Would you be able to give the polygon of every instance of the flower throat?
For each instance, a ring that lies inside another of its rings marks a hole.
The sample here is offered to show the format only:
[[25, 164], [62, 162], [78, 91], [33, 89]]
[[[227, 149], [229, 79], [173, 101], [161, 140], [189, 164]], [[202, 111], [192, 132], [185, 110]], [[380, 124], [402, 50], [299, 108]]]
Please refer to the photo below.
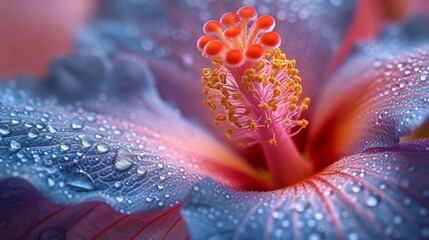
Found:
[[205, 23], [203, 29], [205, 35], [198, 40], [197, 45], [203, 56], [211, 60], [215, 69], [204, 68], [201, 80], [205, 86], [202, 92], [207, 96], [203, 104], [210, 109], [210, 113], [214, 118], [214, 124], [225, 128], [224, 138], [238, 142], [239, 146], [246, 147], [256, 144], [260, 144], [264, 152], [270, 176], [269, 182], [272, 188], [284, 187], [295, 183], [308, 176], [310, 171], [309, 165], [301, 156], [291, 138], [308, 125], [308, 121], [301, 118], [302, 111], [307, 110], [310, 102], [309, 98], [300, 99], [302, 92], [301, 79], [296, 68], [296, 61], [287, 59], [285, 54], [279, 48], [282, 39], [277, 32], [273, 31], [275, 24], [274, 18], [268, 15], [258, 17], [255, 8], [245, 6], [239, 9], [236, 13], [230, 12], [223, 15], [219, 21], [211, 20]]

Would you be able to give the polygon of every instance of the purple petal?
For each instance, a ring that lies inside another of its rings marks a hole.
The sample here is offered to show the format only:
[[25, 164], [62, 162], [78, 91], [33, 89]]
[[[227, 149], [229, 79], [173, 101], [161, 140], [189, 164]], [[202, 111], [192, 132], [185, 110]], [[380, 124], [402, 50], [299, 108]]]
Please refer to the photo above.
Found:
[[310, 137], [310, 150], [320, 168], [328, 165], [340, 157], [349, 154], [359, 152], [372, 147], [392, 146], [399, 142], [400, 137], [409, 135], [413, 129], [417, 128], [429, 115], [429, 100], [428, 96], [429, 88], [429, 63], [428, 59], [429, 51], [429, 45], [417, 41], [423, 32], [413, 29], [417, 25], [412, 25], [403, 31], [415, 32], [412, 36], [412, 40], [399, 38], [398, 36], [390, 36], [376, 44], [364, 46], [361, 52], [348, 61], [331, 81], [317, 105], [317, 111], [313, 119]]
[[380, 148], [344, 158], [317, 174], [293, 186], [273, 192], [238, 192], [207, 179], [196, 185], [184, 204], [182, 211], [192, 236], [197, 239], [250, 239], [374, 239], [391, 238], [408, 239], [429, 238], [429, 188], [426, 183], [429, 179], [429, 141], [403, 144], [390, 148]]
[[29, 183], [19, 178], [10, 178], [0, 181], [0, 229], [0, 239], [122, 239], [161, 238], [166, 239], [177, 238], [182, 239], [189, 238], [186, 226], [180, 214], [180, 205], [174, 207], [168, 210], [160, 212], [154, 212], [130, 215], [120, 214], [107, 204], [103, 202], [97, 202], [93, 201], [70, 206], [58, 205], [52, 203], [43, 198], [41, 194]]

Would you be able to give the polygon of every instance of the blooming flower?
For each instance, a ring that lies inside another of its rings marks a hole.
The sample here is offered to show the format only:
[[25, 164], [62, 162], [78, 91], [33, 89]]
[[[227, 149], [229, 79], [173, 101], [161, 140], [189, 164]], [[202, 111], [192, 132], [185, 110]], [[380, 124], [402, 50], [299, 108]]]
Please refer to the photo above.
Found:
[[[5, 177], [0, 184], [0, 238], [193, 238], [197, 239], [218, 238], [349, 238], [429, 238], [429, 189], [425, 183], [429, 175], [429, 141], [400, 142], [400, 138], [411, 134], [429, 115], [427, 26], [422, 19], [413, 20], [408, 25], [391, 29], [378, 41], [361, 45], [331, 76], [327, 70], [351, 21], [355, 2], [329, 1], [267, 1], [256, 6], [260, 15], [270, 14], [277, 18], [276, 34], [272, 32], [275, 19], [267, 15], [256, 19], [254, 8], [240, 8], [237, 15], [228, 13], [220, 23], [208, 22], [204, 28], [208, 36], [197, 42], [203, 55], [213, 60], [216, 70], [205, 70], [202, 79], [206, 96], [205, 105], [211, 109], [213, 117], [203, 107], [202, 86], [197, 84], [201, 70], [209, 65], [201, 60], [194, 45], [200, 34], [200, 22], [221, 17], [221, 8], [226, 7], [228, 12], [239, 8], [241, 3], [216, 2], [113, 1], [103, 7], [100, 15], [81, 35], [76, 53], [54, 63], [49, 78], [43, 84], [11, 80], [0, 87], [0, 176]], [[216, 125], [226, 125], [226, 138], [239, 143], [244, 149], [233, 149], [231, 143], [212, 136], [223, 136], [221, 127], [212, 127], [213, 118]], [[197, 122], [209, 129], [209, 135]]]

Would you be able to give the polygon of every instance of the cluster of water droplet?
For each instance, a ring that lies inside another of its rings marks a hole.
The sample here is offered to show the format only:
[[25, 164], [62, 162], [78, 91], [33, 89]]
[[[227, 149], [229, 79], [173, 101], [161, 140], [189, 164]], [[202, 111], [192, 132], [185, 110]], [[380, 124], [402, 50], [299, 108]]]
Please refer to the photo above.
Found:
[[141, 126], [135, 125], [133, 119], [129, 122], [88, 112], [79, 107], [63, 107], [33, 98], [26, 94], [21, 94], [22, 103], [14, 94], [20, 91], [14, 87], [2, 86], [0, 102], [0, 177], [15, 176], [26, 178], [38, 187], [47, 197], [58, 203], [68, 203], [79, 202], [88, 198], [104, 199], [121, 212], [128, 213], [157, 207], [162, 209], [179, 203], [193, 183], [200, 177], [189, 173], [184, 167], [192, 167], [192, 162], [179, 161], [183, 156], [169, 148], [160, 135], [164, 129], [155, 129], [149, 125]]

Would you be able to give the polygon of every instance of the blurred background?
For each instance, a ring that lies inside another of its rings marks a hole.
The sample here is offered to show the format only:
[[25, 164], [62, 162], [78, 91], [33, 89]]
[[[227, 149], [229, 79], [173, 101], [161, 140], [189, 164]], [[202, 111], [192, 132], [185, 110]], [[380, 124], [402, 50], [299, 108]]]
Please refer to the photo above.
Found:
[[[70, 52], [73, 48], [74, 39], [80, 28], [97, 10], [97, 0], [0, 0], [0, 78], [5, 78], [16, 75], [35, 75], [39, 77], [46, 75], [50, 60]], [[396, 21], [400, 21], [410, 14], [420, 11], [429, 12], [429, 5], [426, 0], [360, 0], [355, 22], [351, 27], [351, 32], [346, 39], [343, 50], [350, 48], [356, 39], [367, 39], [376, 35], [385, 24]]]
[[96, 0], [0, 0], [0, 78], [4, 78], [19, 74], [43, 76], [47, 73], [48, 65], [50, 59], [64, 54], [70, 51], [73, 47], [74, 38], [80, 27], [92, 14], [96, 7]]

